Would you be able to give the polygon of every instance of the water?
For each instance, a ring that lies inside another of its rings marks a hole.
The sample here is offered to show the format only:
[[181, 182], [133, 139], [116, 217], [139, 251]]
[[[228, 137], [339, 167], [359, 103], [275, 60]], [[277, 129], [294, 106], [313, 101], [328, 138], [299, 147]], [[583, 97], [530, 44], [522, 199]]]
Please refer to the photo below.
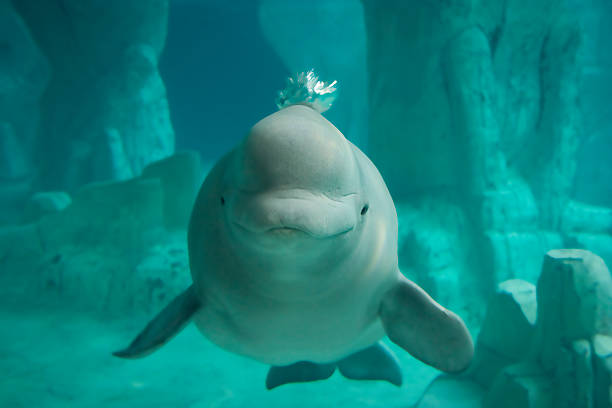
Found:
[[[612, 279], [604, 263], [612, 264], [612, 122], [607, 99], [612, 91], [611, 6], [604, 0], [555, 0], [445, 3], [408, 1], [324, 0], [317, 1], [241, 0], [76, 1], [41, 4], [32, 0], [0, 1], [0, 323], [0, 405], [8, 407], [318, 407], [608, 407], [612, 342]], [[411, 311], [387, 326], [415, 330], [411, 335], [382, 339], [397, 357], [404, 378], [400, 388], [383, 381], [348, 380], [337, 369], [330, 379], [265, 389], [269, 365], [240, 354], [263, 354], [267, 357], [335, 354], [334, 363], [350, 354], [355, 321], [374, 325], [361, 333], [364, 346], [383, 334], [384, 292], [394, 288], [395, 267], [464, 321], [477, 349], [471, 367], [460, 375], [447, 375], [411, 356], [401, 345], [421, 343], [425, 354], [413, 353], [440, 367], [466, 350], [444, 338], [450, 325], [426, 307], [400, 302], [397, 310]], [[254, 124], [277, 111], [275, 101], [288, 76], [312, 69], [327, 83], [337, 79], [337, 98], [323, 115], [372, 160], [384, 178], [398, 214], [397, 238], [393, 211], [353, 148], [335, 136], [316, 112], [297, 113], [276, 133], [272, 127], [243, 145], [231, 165], [219, 167], [224, 176], [207, 188], [196, 207], [188, 251], [187, 226], [200, 185], [223, 156], [241, 144]], [[121, 360], [110, 353], [125, 347], [156, 314], [192, 283], [190, 269], [196, 270], [197, 305], [222, 312], [194, 315], [208, 337], [239, 354], [220, 348], [190, 324], [160, 350], [143, 359]], [[343, 283], [335, 296], [321, 295], [338, 281]], [[228, 321], [245, 330], [237, 336]], [[300, 129], [303, 117], [314, 118]]]

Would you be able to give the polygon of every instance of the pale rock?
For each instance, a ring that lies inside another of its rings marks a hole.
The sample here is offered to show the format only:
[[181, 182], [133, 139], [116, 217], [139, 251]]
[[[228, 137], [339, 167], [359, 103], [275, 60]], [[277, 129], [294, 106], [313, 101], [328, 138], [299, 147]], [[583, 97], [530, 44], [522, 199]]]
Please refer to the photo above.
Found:
[[498, 372], [506, 366], [520, 361], [530, 346], [534, 331], [537, 313], [536, 290], [535, 286], [528, 282], [520, 280], [509, 280], [499, 284], [497, 292], [488, 304], [486, 316], [477, 339], [476, 354], [470, 372], [473, 379], [484, 386], [490, 386]]
[[[550, 250], [545, 257], [535, 296], [533, 286], [525, 282], [511, 281], [500, 284], [507, 291], [514, 287], [524, 287], [524, 291], [514, 291], [512, 300], [503, 296], [504, 289], [491, 302], [477, 342], [475, 361], [468, 375], [480, 383], [490, 387], [484, 399], [483, 407], [576, 408], [590, 408], [609, 407], [611, 402], [612, 342], [612, 278], [603, 260], [589, 251], [574, 249]], [[517, 313], [518, 305], [522, 307], [522, 320], [517, 318], [521, 313]], [[502, 367], [510, 362], [515, 364]], [[489, 352], [492, 347], [496, 353]]]
[[495, 104], [496, 79], [493, 69], [491, 44], [482, 27], [469, 25], [464, 16], [458, 13], [454, 15], [455, 10], [449, 8], [444, 12], [449, 13], [449, 18], [454, 18], [461, 25], [465, 24], [466, 28], [457, 32], [440, 51], [444, 77], [448, 78], [446, 83], [449, 108], [449, 131], [453, 133], [453, 138], [463, 156], [460, 160], [461, 164], [456, 166], [457, 178], [449, 181], [477, 197], [487, 191], [506, 187], [508, 175], [504, 152], [500, 148], [500, 131]]
[[583, 250], [553, 250], [548, 252], [545, 258], [537, 289], [538, 307], [538, 320], [536, 326], [536, 335], [532, 351], [545, 369], [553, 369], [557, 367], [562, 346], [565, 342], [591, 338], [596, 334], [612, 335], [612, 278], [603, 260], [593, 253]]
[[32, 292], [52, 294], [94, 312], [106, 315], [132, 311], [153, 312], [189, 285], [185, 230], [173, 234], [164, 229], [164, 192], [160, 178], [139, 178], [126, 181], [95, 183], [86, 186], [75, 193], [71, 204], [62, 211], [49, 214], [32, 225], [32, 238], [42, 249], [31, 267], [39, 273]]
[[174, 133], [171, 123], [165, 86], [158, 71], [156, 50], [147, 43], [136, 43], [124, 50], [123, 54], [118, 56], [118, 60], [114, 69], [105, 79], [101, 112], [107, 125], [116, 128], [121, 137], [123, 150], [134, 175], [139, 174], [146, 165], [171, 155], [175, 149]]
[[109, 245], [119, 248], [134, 257], [150, 244], [158, 240], [163, 226], [163, 191], [159, 179], [137, 179], [120, 182], [109, 182], [93, 183], [85, 186], [74, 194], [72, 204], [63, 211], [44, 217], [40, 222], [41, 240], [49, 247], [56, 247], [66, 243], [88, 247], [101, 245]]
[[34, 194], [29, 200], [25, 207], [22, 222], [27, 223], [36, 221], [46, 215], [56, 213], [61, 211], [68, 207], [71, 204], [72, 200], [68, 193], [60, 191], [52, 191], [48, 192], [39, 192]]

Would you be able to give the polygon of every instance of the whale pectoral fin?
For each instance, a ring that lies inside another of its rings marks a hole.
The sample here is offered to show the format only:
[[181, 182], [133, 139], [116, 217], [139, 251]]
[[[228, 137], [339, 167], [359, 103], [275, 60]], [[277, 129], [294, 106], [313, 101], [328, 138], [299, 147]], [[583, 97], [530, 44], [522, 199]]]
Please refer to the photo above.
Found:
[[147, 356], [162, 346], [182, 330], [190, 320], [194, 313], [198, 310], [201, 305], [194, 292], [193, 286], [191, 286], [178, 296], [157, 315], [132, 342], [127, 348], [113, 353], [113, 355], [123, 358], [139, 358]]
[[397, 359], [391, 350], [380, 341], [370, 347], [355, 353], [339, 361], [338, 366], [339, 370], [343, 376], [350, 379], [363, 380], [385, 380], [397, 386], [401, 386], [402, 382], [402, 374]]
[[266, 388], [269, 390], [284, 384], [306, 382], [321, 380], [329, 378], [335, 370], [336, 365], [334, 363], [328, 364], [318, 364], [306, 361], [302, 361], [286, 366], [271, 366], [266, 379]]
[[462, 319], [437, 303], [419, 286], [402, 276], [397, 285], [386, 294], [381, 303], [379, 314], [387, 334], [392, 341], [420, 360], [442, 371], [453, 373], [457, 373], [467, 368], [471, 361], [474, 349], [472, 339]]

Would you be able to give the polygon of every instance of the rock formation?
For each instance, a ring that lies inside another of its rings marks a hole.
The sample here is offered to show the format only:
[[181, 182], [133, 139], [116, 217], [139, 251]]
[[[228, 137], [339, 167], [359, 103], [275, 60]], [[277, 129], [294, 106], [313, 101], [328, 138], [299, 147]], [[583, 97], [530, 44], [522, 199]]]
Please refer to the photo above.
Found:
[[[155, 310], [189, 284], [186, 245], [186, 227], [193, 203], [202, 178], [197, 153], [187, 152], [175, 155], [145, 167], [142, 176], [123, 181], [108, 181], [85, 185], [71, 196], [62, 192], [37, 193], [28, 203], [24, 224], [0, 229], [0, 269], [13, 272], [0, 275], [3, 298], [20, 302], [32, 302], [38, 299], [58, 298], [84, 310], [105, 314], [132, 311]], [[170, 177], [177, 177], [181, 182], [170, 182]]]
[[[464, 0], [452, 2], [380, 2], [364, 0], [368, 55], [370, 117], [369, 152], [387, 181], [394, 197], [410, 203], [410, 210], [422, 221], [404, 229], [407, 254], [423, 254], [416, 257], [404, 256], [404, 270], [440, 297], [446, 292], [461, 293], [474, 287], [472, 277], [477, 276], [483, 294], [490, 293], [499, 281], [518, 278], [536, 282], [541, 255], [551, 248], [571, 246], [595, 249], [605, 258], [611, 255], [612, 210], [575, 201], [573, 197], [579, 144], [583, 137], [580, 98], [584, 32], [579, 17], [566, 0], [554, 0], [489, 2], [477, 0]], [[462, 231], [462, 240], [444, 272], [427, 266], [419, 257], [446, 256], [447, 241], [456, 242], [457, 230]], [[411, 238], [425, 235], [418, 230], [421, 224], [437, 225], [436, 234], [440, 239], [423, 242]], [[446, 214], [459, 212], [452, 221]], [[449, 287], [448, 282], [454, 279], [458, 286]]]
[[589, 408], [611, 407], [612, 402], [612, 277], [601, 257], [584, 250], [552, 250], [546, 255], [537, 287], [525, 281], [513, 280], [501, 283], [496, 294], [490, 302], [477, 342], [475, 359], [469, 371], [462, 378], [441, 377], [434, 382], [418, 404], [419, 408], [434, 407], [433, 403], [443, 395], [449, 406], [527, 408], [551, 408], [556, 407]]
[[[20, 0], [12, 2], [23, 24], [17, 27], [34, 40], [25, 49], [40, 49], [52, 72], [48, 85], [40, 74], [42, 63], [33, 58], [25, 61], [32, 67], [23, 74], [32, 76], [36, 81], [17, 81], [14, 85], [20, 94], [35, 97], [45, 91], [41, 98], [35, 98], [35, 102], [40, 104], [41, 116], [39, 126], [34, 128], [35, 137], [25, 157], [36, 163], [37, 189], [59, 189], [72, 190], [90, 181], [129, 177], [138, 174], [148, 163], [170, 155], [174, 149], [174, 136], [170, 121], [164, 86], [157, 69], [157, 62], [165, 42], [168, 0], [140, 1]], [[36, 92], [28, 92], [23, 83], [36, 87]], [[0, 115], [5, 113], [4, 107], [0, 106]], [[10, 30], [3, 25], [2, 31]]]

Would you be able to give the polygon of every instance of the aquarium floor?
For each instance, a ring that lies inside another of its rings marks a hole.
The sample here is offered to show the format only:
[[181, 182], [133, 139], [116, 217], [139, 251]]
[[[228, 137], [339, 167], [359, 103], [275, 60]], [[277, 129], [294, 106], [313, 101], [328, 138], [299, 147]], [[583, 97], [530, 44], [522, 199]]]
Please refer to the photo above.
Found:
[[57, 305], [31, 306], [0, 304], [0, 407], [187, 407], [191, 408], [218, 407], [291, 407], [408, 407], [415, 403], [426, 387], [436, 375], [436, 371], [415, 361], [403, 352], [397, 351], [404, 370], [404, 385], [400, 388], [381, 382], [350, 381], [335, 373], [330, 380], [305, 384], [287, 385], [271, 391], [266, 390], [264, 384], [267, 367], [256, 362], [222, 351], [204, 339], [192, 325], [161, 350], [145, 359], [139, 360], [122, 360], [112, 356], [110, 352], [127, 344], [145, 323], [145, 319], [98, 319]]

